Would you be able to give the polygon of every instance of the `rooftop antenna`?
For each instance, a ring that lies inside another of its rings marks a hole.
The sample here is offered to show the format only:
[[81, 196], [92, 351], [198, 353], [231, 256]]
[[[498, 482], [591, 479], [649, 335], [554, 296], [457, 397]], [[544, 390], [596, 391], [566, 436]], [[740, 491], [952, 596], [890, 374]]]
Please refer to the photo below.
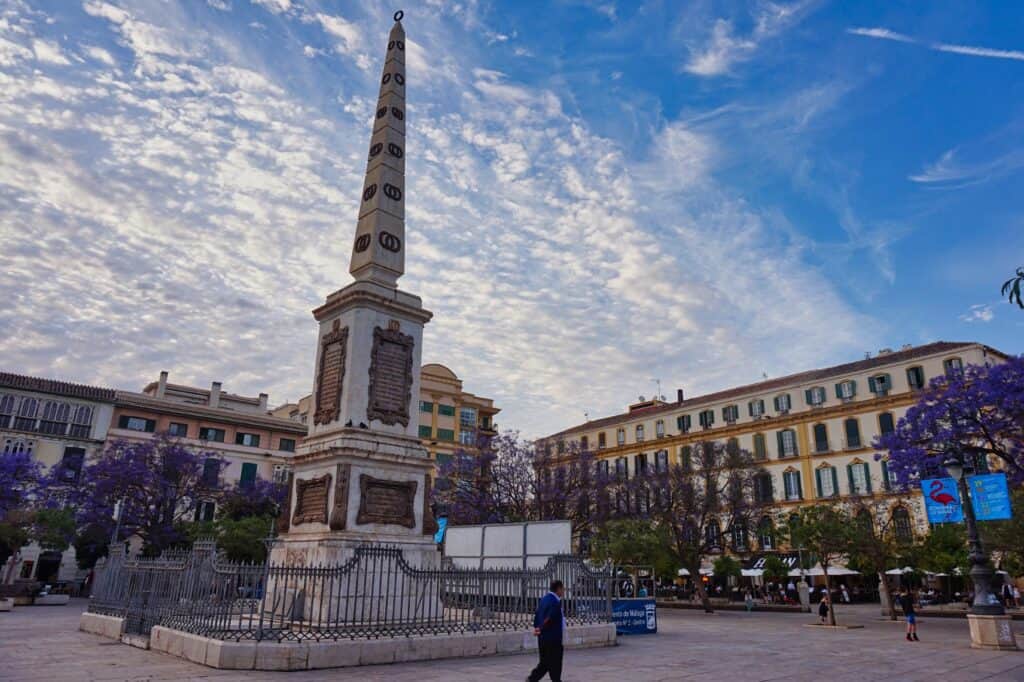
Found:
[[586, 423], [587, 422], [589, 422], [589, 413], [586, 411], [584, 411], [584, 415]]
[[656, 387], [655, 400], [664, 400], [664, 396], [662, 396], [660, 382], [660, 378], [652, 378], [651, 380], [656, 383]]
[[762, 374], [762, 378], [763, 380], [767, 380], [768, 378], [768, 373], [765, 371], [763, 371]]

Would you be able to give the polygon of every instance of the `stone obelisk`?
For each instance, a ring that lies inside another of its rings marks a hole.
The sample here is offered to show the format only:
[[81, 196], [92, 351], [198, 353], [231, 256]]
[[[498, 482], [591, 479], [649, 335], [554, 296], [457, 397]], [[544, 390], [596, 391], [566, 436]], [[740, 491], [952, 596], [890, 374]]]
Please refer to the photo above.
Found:
[[427, 566], [437, 560], [432, 537], [436, 527], [429, 508], [432, 463], [419, 441], [416, 402], [419, 394], [422, 330], [433, 314], [423, 308], [419, 297], [399, 290], [396, 282], [405, 270], [405, 155], [406, 107], [405, 35], [399, 11], [389, 34], [349, 270], [356, 281], [329, 295], [323, 305], [313, 311], [319, 330], [308, 436], [295, 455], [287, 505], [278, 521], [279, 538], [271, 552], [271, 562], [296, 565], [334, 564], [348, 558], [356, 545], [373, 541], [402, 546], [410, 563]]

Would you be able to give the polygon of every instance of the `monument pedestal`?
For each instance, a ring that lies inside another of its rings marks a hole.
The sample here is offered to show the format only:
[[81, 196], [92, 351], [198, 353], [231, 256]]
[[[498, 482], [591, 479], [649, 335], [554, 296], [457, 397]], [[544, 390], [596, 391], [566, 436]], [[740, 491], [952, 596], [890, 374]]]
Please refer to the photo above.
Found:
[[967, 618], [969, 622], [972, 648], [992, 650], [1017, 651], [1018, 648], [1012, 628], [1011, 615], [982, 615], [968, 614]]

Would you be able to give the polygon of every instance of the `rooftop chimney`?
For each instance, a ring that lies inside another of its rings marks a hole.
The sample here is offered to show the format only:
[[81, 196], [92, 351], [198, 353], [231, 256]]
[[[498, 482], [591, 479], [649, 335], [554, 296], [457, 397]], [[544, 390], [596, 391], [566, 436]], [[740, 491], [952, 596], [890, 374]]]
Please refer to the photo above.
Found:
[[267, 410], [268, 406], [268, 401], [269, 397], [267, 393], [259, 393], [259, 404], [261, 410]]
[[678, 388], [680, 389], [677, 389], [677, 402], [681, 403], [684, 399], [684, 392], [682, 388]]
[[208, 406], [215, 408], [219, 407], [220, 398], [222, 383], [216, 381], [212, 382]]
[[168, 371], [161, 371], [159, 376], [158, 387], [157, 385], [156, 396], [158, 398], [163, 398], [165, 397], [167, 382], [169, 374]]

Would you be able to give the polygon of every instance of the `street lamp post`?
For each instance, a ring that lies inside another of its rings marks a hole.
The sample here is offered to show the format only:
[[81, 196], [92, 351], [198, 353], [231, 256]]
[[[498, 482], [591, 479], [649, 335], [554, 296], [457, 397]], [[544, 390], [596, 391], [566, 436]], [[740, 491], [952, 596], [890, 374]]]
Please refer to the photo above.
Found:
[[974, 597], [969, 612], [976, 615], [1004, 615], [1005, 611], [1001, 603], [992, 596], [991, 585], [994, 573], [982, 545], [965, 474], [966, 468], [962, 452], [950, 455], [943, 465], [949, 475], [956, 481], [967, 531], [969, 547], [969, 560], [971, 567], [969, 571], [974, 587]]

